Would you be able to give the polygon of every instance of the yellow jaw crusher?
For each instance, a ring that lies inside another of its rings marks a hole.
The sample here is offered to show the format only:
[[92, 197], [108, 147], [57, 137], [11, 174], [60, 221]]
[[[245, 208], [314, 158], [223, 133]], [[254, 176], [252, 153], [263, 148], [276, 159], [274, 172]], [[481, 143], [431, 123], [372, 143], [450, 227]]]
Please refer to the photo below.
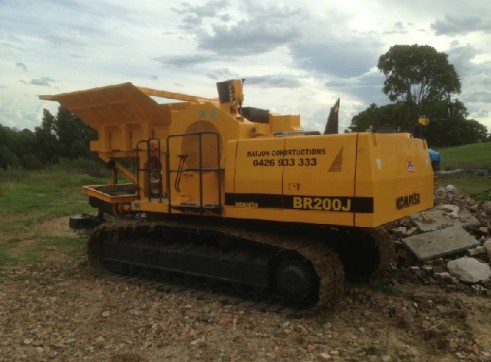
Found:
[[[336, 134], [338, 103], [332, 108], [325, 134], [303, 131], [299, 115], [278, 115], [255, 107], [243, 107], [242, 80], [232, 80], [217, 83], [218, 99], [210, 99], [139, 87], [128, 83], [50, 96], [41, 96], [41, 99], [58, 101], [98, 132], [98, 139], [90, 145], [113, 173], [109, 184], [83, 186], [82, 191], [89, 196], [89, 203], [99, 210], [100, 225], [94, 229], [88, 244], [90, 265], [121, 271], [135, 266], [167, 273], [174, 272], [241, 285], [268, 292], [288, 304], [303, 305], [324, 304], [342, 294], [345, 279], [367, 279], [386, 267], [392, 256], [391, 243], [381, 225], [433, 206], [433, 175], [426, 142], [407, 133], [358, 133]], [[83, 226], [84, 218], [72, 218], [72, 226]], [[112, 222], [102, 222], [107, 213], [118, 217]], [[172, 99], [176, 102], [157, 103], [158, 98]]]

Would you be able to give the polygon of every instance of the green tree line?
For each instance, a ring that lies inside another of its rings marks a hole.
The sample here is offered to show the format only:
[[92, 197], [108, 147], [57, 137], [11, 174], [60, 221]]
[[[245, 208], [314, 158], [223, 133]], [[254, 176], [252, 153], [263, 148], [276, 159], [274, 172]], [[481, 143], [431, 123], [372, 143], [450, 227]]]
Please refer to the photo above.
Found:
[[28, 129], [18, 130], [0, 125], [0, 168], [6, 169], [11, 168], [39, 169], [49, 165], [55, 164], [62, 159], [95, 158], [95, 155], [89, 151], [89, 142], [97, 138], [97, 133], [65, 108], [60, 106], [55, 117], [46, 109], [43, 110], [43, 117], [41, 125], [37, 127], [32, 131]]

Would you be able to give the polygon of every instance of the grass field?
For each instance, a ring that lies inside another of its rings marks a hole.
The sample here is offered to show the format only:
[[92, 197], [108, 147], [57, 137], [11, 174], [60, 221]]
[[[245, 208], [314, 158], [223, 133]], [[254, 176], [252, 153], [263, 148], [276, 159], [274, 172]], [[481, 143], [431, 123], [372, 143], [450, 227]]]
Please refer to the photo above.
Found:
[[476, 167], [491, 167], [491, 142], [487, 142], [485, 143], [480, 143], [460, 146], [436, 149], [441, 155], [441, 167], [446, 170], [475, 168]]
[[67, 229], [65, 237], [61, 238], [52, 232], [56, 228], [65, 230], [68, 224], [68, 215], [85, 212], [93, 212], [92, 208], [88, 205], [86, 196], [80, 192], [81, 185], [105, 182], [99, 178], [57, 168], [39, 171], [11, 170], [0, 170], [0, 267], [7, 264], [13, 265], [33, 263], [64, 256], [56, 253], [72, 254], [80, 253], [81, 247], [85, 241]]
[[451, 184], [457, 187], [459, 191], [477, 198], [481, 200], [491, 200], [491, 178], [484, 176], [474, 176], [468, 173], [471, 169], [482, 168], [487, 169], [491, 169], [491, 142], [436, 149], [441, 155], [441, 168], [444, 170], [451, 170], [462, 169], [464, 172], [453, 174], [443, 174], [438, 176], [440, 185], [445, 186]]
[[457, 173], [459, 174], [445, 175], [438, 175], [438, 185], [444, 187], [448, 185], [452, 185], [456, 187], [459, 192], [472, 196], [478, 200], [491, 200], [491, 177], [474, 176], [463, 173]]

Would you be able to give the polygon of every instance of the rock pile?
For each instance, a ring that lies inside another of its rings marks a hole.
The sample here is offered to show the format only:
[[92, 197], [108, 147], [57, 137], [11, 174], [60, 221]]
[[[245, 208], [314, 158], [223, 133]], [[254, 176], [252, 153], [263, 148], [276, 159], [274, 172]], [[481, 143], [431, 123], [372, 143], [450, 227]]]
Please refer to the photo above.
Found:
[[479, 202], [466, 195], [461, 194], [454, 186], [450, 185], [445, 188], [440, 187], [435, 192], [435, 208], [407, 217], [390, 226], [390, 232], [394, 237], [397, 253], [397, 259], [394, 268], [409, 270], [411, 275], [427, 284], [438, 283], [458, 289], [469, 289], [475, 293], [487, 295], [491, 288], [491, 201]]

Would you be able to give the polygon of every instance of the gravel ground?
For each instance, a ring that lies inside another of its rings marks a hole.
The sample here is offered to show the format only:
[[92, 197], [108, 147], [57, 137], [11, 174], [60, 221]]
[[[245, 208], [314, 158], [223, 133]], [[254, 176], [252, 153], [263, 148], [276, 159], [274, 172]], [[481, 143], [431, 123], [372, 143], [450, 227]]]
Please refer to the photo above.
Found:
[[[372, 284], [348, 284], [345, 298], [335, 306], [294, 313], [290, 310], [271, 311], [271, 307], [203, 289], [179, 288], [175, 285], [113, 275], [95, 275], [89, 270], [85, 257], [75, 260], [60, 246], [44, 250], [46, 264], [3, 268], [0, 272], [0, 361], [108, 361], [112, 362], [161, 361], [463, 361], [491, 361], [491, 281], [472, 286], [453, 280], [438, 280], [432, 272], [413, 265], [411, 260], [398, 264], [397, 270], [389, 270]], [[469, 210], [480, 220], [487, 233], [491, 233], [491, 202], [480, 204], [460, 194], [440, 190], [437, 194], [439, 204], [450, 203]], [[62, 237], [74, 237], [63, 218], [48, 221], [24, 232], [16, 244], [20, 253], [37, 240], [39, 234]], [[8, 236], [0, 236], [0, 243], [8, 241]]]
[[402, 270], [388, 272], [374, 284], [348, 285], [345, 299], [339, 305], [296, 314], [263, 311], [257, 306], [247, 306], [248, 302], [229, 301], [223, 294], [198, 293], [194, 290], [170, 291], [161, 284], [107, 275], [97, 276], [91, 273], [85, 262], [66, 261], [6, 269], [0, 273], [0, 361], [225, 361], [491, 361], [491, 305], [489, 295], [474, 295], [467, 286], [428, 285], [411, 277], [411, 272]]

